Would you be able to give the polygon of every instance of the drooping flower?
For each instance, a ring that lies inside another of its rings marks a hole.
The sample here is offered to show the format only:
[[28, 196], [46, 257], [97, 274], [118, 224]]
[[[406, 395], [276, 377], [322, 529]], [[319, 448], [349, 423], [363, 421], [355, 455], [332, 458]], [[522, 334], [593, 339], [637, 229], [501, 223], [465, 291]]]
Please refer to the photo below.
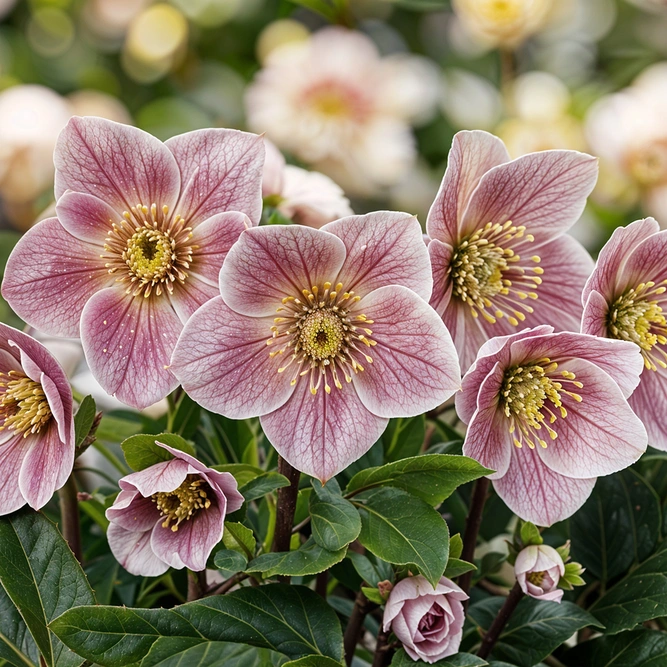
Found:
[[0, 515], [8, 514], [27, 504], [34, 509], [40, 509], [50, 500], [54, 492], [65, 484], [73, 468], [75, 448], [72, 395], [65, 372], [46, 348], [33, 338], [0, 322]]
[[383, 627], [386, 632], [390, 629], [402, 643], [407, 654], [414, 660], [421, 660], [431, 664], [446, 657], [457, 653], [461, 642], [465, 616], [462, 603], [469, 596], [449, 579], [442, 577], [435, 588], [425, 577], [419, 575], [405, 578], [392, 588], [383, 617]]
[[629, 399], [630, 405], [643, 422], [649, 434], [649, 445], [667, 452], [667, 260], [667, 231], [661, 231], [655, 219], [647, 218], [617, 229], [600, 253], [597, 265], [583, 292], [584, 310], [582, 329], [583, 333], [628, 341], [634, 344], [641, 353], [644, 363], [639, 386]]
[[297, 223], [316, 228], [320, 228], [327, 223], [342, 217], [353, 214], [349, 201], [340, 187], [328, 177], [321, 173], [310, 171], [291, 165], [287, 165], [282, 154], [270, 141], [265, 140], [266, 154], [263, 176], [263, 196], [265, 201], [276, 208], [281, 214]]
[[544, 544], [540, 545], [530, 545], [520, 551], [515, 562], [515, 574], [520, 587], [525, 594], [538, 600], [561, 602], [564, 590], [558, 588], [558, 583], [565, 573], [565, 565], [558, 551], [552, 547]]
[[210, 469], [188, 454], [156, 441], [158, 445], [171, 454], [173, 458], [126, 476], [119, 481], [121, 491], [106, 514], [110, 522], [107, 536], [112, 553], [124, 568], [133, 574], [141, 576], [156, 576], [162, 574], [170, 567], [177, 569], [185, 567], [196, 572], [206, 569], [206, 562], [214, 546], [222, 539], [225, 515], [239, 509], [244, 501], [231, 474]]
[[337, 220], [318, 230], [298, 225], [261, 227], [245, 231], [228, 255], [220, 273], [220, 296], [200, 308], [187, 324], [174, 353], [171, 368], [189, 395], [207, 409], [238, 420], [259, 415], [267, 438], [293, 467], [325, 481], [365, 453], [383, 432], [390, 417], [417, 415], [442, 403], [459, 387], [459, 370], [451, 339], [441, 320], [425, 300], [431, 292], [431, 271], [418, 220], [404, 213], [380, 212]]
[[246, 227], [258, 222], [261, 211], [261, 176], [264, 148], [260, 137], [236, 131], [216, 129], [196, 131], [175, 137], [164, 143], [138, 129], [93, 117], [72, 119], [61, 134], [55, 151], [57, 216], [36, 224], [17, 244], [7, 264], [1, 292], [19, 316], [39, 330], [56, 336], [81, 337], [90, 369], [105, 390], [127, 404], [141, 409], [159, 401], [178, 385], [174, 377], [166, 368], [183, 324], [198, 307], [217, 294], [217, 276], [227, 251]]
[[622, 470], [639, 459], [647, 445], [647, 432], [626, 401], [637, 386], [642, 367], [641, 353], [632, 343], [569, 332], [553, 333], [553, 327], [541, 326], [511, 335], [492, 339], [481, 348], [475, 363], [463, 378], [463, 391], [456, 396], [457, 413], [468, 426], [463, 452], [496, 472], [489, 476], [497, 493], [521, 519], [545, 526], [569, 517], [586, 501], [598, 477]]
[[464, 372], [472, 363], [481, 345], [492, 336], [513, 334], [520, 322], [529, 327], [547, 323], [561, 330], [579, 330], [582, 309], [580, 301], [581, 290], [593, 267], [593, 261], [581, 244], [564, 232], [578, 220], [596, 180], [598, 167], [595, 158], [575, 151], [553, 150], [529, 154], [510, 161], [504, 144], [493, 135], [480, 131], [463, 131], [455, 135], [442, 185], [430, 211], [426, 224], [434, 283], [431, 304], [442, 317], [454, 340]]

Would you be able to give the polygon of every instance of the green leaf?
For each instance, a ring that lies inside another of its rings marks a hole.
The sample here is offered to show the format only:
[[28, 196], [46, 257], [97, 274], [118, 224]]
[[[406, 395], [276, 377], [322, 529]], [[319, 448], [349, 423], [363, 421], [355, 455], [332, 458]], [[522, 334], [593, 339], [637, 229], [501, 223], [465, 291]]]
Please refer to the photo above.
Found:
[[239, 487], [240, 488], [252, 480], [266, 472], [260, 468], [244, 463], [234, 463], [232, 464], [225, 464], [212, 466], [213, 469], [222, 472], [228, 472], [232, 474], [236, 480]]
[[[483, 667], [489, 664], [484, 660], [474, 655], [466, 653], [458, 653], [454, 655], [443, 659], [431, 664], [435, 667]], [[391, 663], [391, 667], [412, 667], [419, 664], [426, 664], [420, 661], [416, 662], [405, 653], [404, 649], [400, 649], [395, 655]]]
[[412, 418], [395, 418], [390, 420], [386, 429], [381, 438], [384, 446], [384, 460], [391, 462], [415, 456], [419, 453], [423, 444], [425, 436], [425, 418], [423, 414]]
[[171, 426], [170, 431], [185, 438], [191, 438], [195, 436], [199, 423], [201, 412], [201, 407], [186, 394], [184, 392], [178, 401]]
[[328, 551], [320, 546], [311, 538], [302, 546], [294, 551], [263, 554], [254, 559], [246, 571], [262, 573], [266, 579], [276, 575], [295, 576], [304, 576], [317, 574], [326, 570], [342, 560], [345, 556], [347, 550], [344, 548], [337, 551]]
[[374, 564], [369, 557], [350, 550], [347, 554], [347, 558], [351, 561], [353, 566], [358, 574], [364, 581], [372, 586], [377, 587], [380, 582], [387, 580], [393, 580], [393, 571], [390, 565], [378, 559]]
[[367, 599], [379, 605], [385, 604], [385, 600], [382, 596], [377, 588], [373, 588], [361, 586], [361, 592], [365, 595]]
[[310, 498], [310, 512], [312, 523], [312, 536], [316, 543], [330, 551], [338, 551], [356, 539], [361, 531], [361, 522], [358, 511], [350, 502], [331, 490], [332, 482], [323, 487], [318, 480], [312, 480], [313, 492]]
[[298, 660], [289, 662], [284, 664], [283, 667], [341, 667], [342, 663], [325, 656], [307, 656]]
[[245, 555], [248, 561], [253, 558], [256, 547], [256, 541], [252, 530], [240, 523], [232, 522], [225, 522], [225, 524], [222, 541], [226, 549], [236, 551]]
[[647, 629], [640, 629], [630, 632], [626, 632], [612, 636], [603, 636], [583, 643], [566, 653], [567, 665], [571, 667], [664, 667], [667, 663], [667, 635], [663, 632], [652, 631]]
[[424, 501], [396, 488], [380, 488], [363, 494], [364, 505], [358, 505], [362, 524], [359, 540], [370, 552], [382, 559], [395, 564], [413, 565], [435, 586], [445, 570], [448, 558], [449, 544], [449, 537], [447, 525], [439, 513]]
[[[560, 603], [541, 601], [524, 596], [502, 632], [493, 650], [493, 656], [501, 660], [505, 660], [521, 667], [533, 667], [580, 629], [589, 626], [601, 627], [598, 621], [590, 614], [573, 603], [567, 602]], [[504, 603], [504, 599], [494, 596], [474, 605], [469, 610], [469, 616], [482, 631], [486, 632]]]
[[81, 567], [54, 524], [41, 514], [26, 509], [0, 519], [0, 582], [21, 615], [47, 665], [66, 667], [80, 665], [83, 661], [68, 650], [49, 632], [48, 623], [65, 610], [76, 605], [95, 603], [94, 596]]
[[346, 489], [347, 493], [371, 487], [383, 485], [401, 488], [420, 498], [431, 505], [437, 505], [447, 498], [459, 486], [492, 472], [468, 457], [443, 454], [427, 454], [398, 461], [374, 468], [370, 468], [357, 473], [351, 480]]
[[174, 457], [166, 450], [155, 443], [157, 441], [194, 456], [195, 452], [191, 444], [178, 435], [167, 433], [156, 435], [149, 435], [141, 434], [132, 436], [123, 441], [121, 445], [128, 465], [135, 471], [139, 471], [161, 462], [170, 460]]
[[96, 416], [96, 404], [91, 395], [84, 397], [74, 418], [75, 434], [75, 439], [76, 447], [80, 447], [88, 436]]
[[450, 537], [449, 550], [450, 559], [454, 558], [457, 559], [461, 556], [463, 549], [463, 541], [460, 534], [458, 533]]
[[183, 638], [159, 637], [141, 663], [141, 667], [266, 667], [279, 661], [279, 655], [270, 651], [245, 645], [225, 642], [212, 642], [199, 639]]
[[39, 651], [18, 611], [2, 587], [0, 585], [0, 660], [4, 660], [17, 667], [35, 666], [39, 664]]
[[538, 528], [532, 522], [522, 522], [520, 530], [520, 534], [521, 540], [524, 546], [535, 545], [539, 545], [543, 544], [543, 539]]
[[584, 505], [570, 520], [572, 545], [572, 558], [586, 568], [588, 573], [605, 582], [627, 571], [632, 564], [645, 560], [654, 550], [660, 535], [661, 519], [660, 501], [656, 493], [641, 476], [629, 469], [614, 475], [599, 478], [591, 496]]
[[257, 499], [282, 487], [289, 486], [290, 482], [286, 477], [276, 472], [265, 472], [251, 480], [238, 490], [244, 497], [247, 502]]
[[224, 549], [215, 553], [214, 562], [217, 569], [235, 572], [242, 572], [247, 566], [248, 560], [246, 555], [237, 551]]
[[664, 542], [656, 552], [594, 603], [589, 610], [605, 626], [607, 634], [615, 634], [624, 630], [629, 630], [646, 621], [667, 615], [667, 542]]
[[455, 558], [450, 558], [448, 561], [444, 576], [453, 579], [467, 572], [477, 570], [477, 568], [474, 564]]

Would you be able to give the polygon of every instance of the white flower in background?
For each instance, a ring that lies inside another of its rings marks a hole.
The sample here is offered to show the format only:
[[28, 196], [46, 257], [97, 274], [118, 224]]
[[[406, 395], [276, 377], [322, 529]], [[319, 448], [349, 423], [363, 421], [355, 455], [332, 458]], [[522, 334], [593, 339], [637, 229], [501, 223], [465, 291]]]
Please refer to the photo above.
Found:
[[99, 91], [88, 89], [78, 90], [68, 95], [67, 99], [70, 105], [70, 111], [72, 115], [81, 116], [96, 116], [117, 122], [127, 124], [131, 124], [132, 120], [131, 116], [126, 106], [117, 98]]
[[441, 110], [456, 129], [480, 129], [492, 131], [502, 115], [502, 102], [500, 93], [495, 85], [487, 79], [466, 70], [457, 68], [449, 68], [444, 75], [444, 88], [441, 99]]

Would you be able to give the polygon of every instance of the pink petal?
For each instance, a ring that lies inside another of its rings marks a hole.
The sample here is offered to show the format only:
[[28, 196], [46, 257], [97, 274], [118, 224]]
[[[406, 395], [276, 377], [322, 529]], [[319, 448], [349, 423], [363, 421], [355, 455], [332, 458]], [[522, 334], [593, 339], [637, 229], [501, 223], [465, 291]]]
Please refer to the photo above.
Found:
[[122, 218], [122, 211], [119, 212], [94, 195], [70, 191], [66, 191], [56, 203], [56, 213], [59, 221], [67, 231], [79, 240], [100, 246], [99, 253], [103, 252], [103, 247], [114, 223], [118, 223]]
[[574, 514], [584, 503], [594, 488], [596, 479], [574, 479], [558, 474], [547, 467], [541, 460], [538, 452], [525, 446], [522, 448], [512, 447], [512, 458], [507, 472], [503, 478], [493, 481], [494, 489], [511, 510], [521, 518], [541, 526], [549, 526]]
[[289, 226], [276, 225], [246, 230], [228, 254], [220, 274], [220, 287], [222, 296], [226, 304], [238, 313], [255, 317], [274, 316], [284, 297], [301, 295], [303, 289], [319, 286], [328, 281], [335, 285], [336, 278], [345, 259], [345, 246], [339, 238], [330, 233], [296, 225]]
[[112, 552], [117, 561], [129, 572], [137, 576], [158, 576], [165, 573], [169, 569], [169, 565], [158, 558], [151, 549], [151, 531], [139, 532], [131, 532], [112, 522], [107, 531], [107, 538]]
[[480, 318], [473, 317], [469, 306], [457, 299], [451, 299], [442, 316], [443, 321], [452, 338], [457, 351], [462, 372], [465, 373], [475, 360], [478, 351], [488, 338], [480, 323]]
[[0, 517], [14, 512], [27, 502], [20, 490], [18, 480], [23, 460], [27, 452], [28, 447], [22, 435], [14, 436], [9, 431], [8, 438], [3, 438], [0, 442], [1, 451], [0, 462]]
[[278, 369], [288, 361], [288, 355], [269, 356], [272, 348], [266, 344], [271, 337], [272, 318], [258, 318], [241, 315], [229, 308], [218, 296], [201, 308], [186, 325], [172, 357], [171, 369], [191, 397], [207, 409], [234, 419], [243, 419], [272, 412], [284, 404], [294, 391], [289, 373], [279, 373]]
[[583, 333], [595, 336], [603, 337], [607, 335], [607, 319], [609, 312], [609, 305], [603, 296], [598, 291], [589, 291], [587, 300], [584, 307], [581, 330]]
[[218, 286], [213, 286], [196, 275], [189, 274], [187, 280], [187, 285], [183, 285], [178, 283], [173, 286], [173, 293], [168, 295], [169, 300], [173, 309], [179, 318], [184, 325], [201, 306], [216, 297], [219, 297], [220, 292]]
[[128, 493], [133, 497], [130, 503], [123, 507], [118, 506], [117, 502], [106, 511], [107, 518], [114, 523], [121, 526], [125, 529], [134, 532], [143, 532], [152, 529], [156, 522], [160, 521], [160, 513], [155, 503], [150, 497], [143, 497], [138, 492], [134, 493], [126, 491], [121, 491], [121, 494]]
[[264, 137], [265, 157], [263, 168], [262, 191], [263, 197], [268, 197], [272, 195], [279, 195], [283, 193], [284, 170], [286, 166], [285, 158], [273, 142]]
[[191, 467], [188, 462], [180, 458], [175, 458], [168, 461], [161, 462], [137, 472], [132, 473], [122, 478], [119, 483], [122, 491], [137, 491], [146, 498], [158, 492], [171, 492], [180, 486], [191, 471]]
[[138, 409], [142, 409], [156, 403], [176, 388], [178, 381], [167, 368], [172, 353], [183, 326], [165, 294], [147, 297], [127, 295], [121, 284], [97, 293], [87, 303], [82, 315], [81, 328], [82, 342], [87, 361], [94, 376], [104, 389], [119, 400]]
[[575, 223], [583, 211], [588, 196], [596, 183], [598, 170], [596, 158], [575, 151], [561, 150], [550, 150], [525, 155], [505, 164], [493, 168], [482, 177], [463, 216], [460, 234], [465, 236], [489, 222], [502, 224], [510, 219], [515, 226], [526, 226], [527, 232], [534, 235], [536, 243], [540, 245], [559, 236]]
[[453, 245], [460, 239], [459, 230], [459, 223], [467, 206], [471, 196], [483, 175], [492, 168], [509, 161], [510, 157], [502, 141], [493, 135], [482, 131], [461, 131], [455, 135], [449, 155], [447, 167], [441, 186], [428, 215], [426, 226], [428, 235], [445, 243]]
[[524, 575], [534, 569], [540, 553], [536, 545], [529, 545], [520, 551], [516, 558], [515, 565], [514, 564], [515, 575], [524, 574]]
[[617, 279], [620, 290], [630, 286], [634, 287], [643, 282], [654, 281], [657, 285], [667, 280], [667, 263], [664, 259], [667, 255], [667, 229], [645, 239], [636, 246], [627, 260], [623, 268], [623, 276]]
[[293, 396], [279, 409], [261, 417], [261, 424], [266, 436], [281, 456], [297, 469], [318, 479], [324, 483], [361, 456], [376, 442], [386, 427], [388, 420], [374, 415], [364, 407], [352, 384], [344, 383], [342, 389], [333, 388], [330, 395], [320, 389], [315, 396], [311, 394], [307, 378], [301, 378], [296, 387]]
[[407, 287], [392, 285], [374, 290], [359, 303], [358, 307], [372, 322], [372, 338], [378, 344], [367, 350], [373, 361], [363, 365], [365, 370], [353, 375], [353, 382], [360, 399], [373, 414], [383, 417], [404, 417], [415, 416], [440, 405], [460, 388], [460, 373], [456, 352], [449, 333], [435, 311]]
[[532, 595], [536, 599], [546, 601], [552, 601], [560, 603], [564, 594], [564, 590], [560, 589], [557, 589], [552, 591], [544, 593], [540, 595]]
[[60, 134], [55, 148], [54, 159], [56, 170], [55, 192], [57, 200], [68, 190], [90, 194], [100, 198], [117, 211], [125, 211], [138, 204], [149, 206], [154, 203], [160, 208], [167, 205], [172, 211], [180, 189], [181, 181], [176, 160], [164, 144], [151, 135], [137, 128], [96, 117], [73, 117]]
[[667, 451], [667, 421], [665, 417], [667, 413], [667, 371], [659, 368], [656, 372], [645, 368], [641, 376], [641, 382], [629, 400], [630, 405], [642, 421], [648, 433], [649, 444], [656, 449]]
[[67, 337], [79, 337], [79, 324], [82, 311], [88, 299], [95, 293], [113, 283], [114, 279], [107, 272], [98, 247], [81, 241], [69, 234], [54, 217], [37, 224], [22, 237], [14, 249], [7, 263], [1, 292], [13, 309], [21, 318], [40, 331], [53, 335]]
[[441, 317], [451, 301], [452, 291], [452, 284], [449, 270], [453, 249], [451, 245], [442, 242], [436, 239], [432, 239], [428, 245], [428, 249], [432, 270], [433, 288], [430, 300], [430, 304]]
[[192, 227], [215, 215], [227, 211], [240, 211], [247, 215], [254, 226], [258, 224], [262, 208], [261, 184], [264, 159], [264, 146], [262, 137], [253, 134], [227, 129], [203, 129], [179, 135], [168, 140], [165, 144], [173, 154], [180, 169], [182, 190], [176, 213], [187, 219]]
[[423, 241], [421, 227], [415, 217], [404, 213], [383, 211], [360, 216], [351, 216], [325, 225], [322, 230], [338, 236], [345, 245], [347, 255], [337, 280], [342, 282], [344, 290], [363, 295], [386, 285], [402, 285], [412, 290], [427, 301], [431, 297], [432, 285], [432, 275], [427, 249]]

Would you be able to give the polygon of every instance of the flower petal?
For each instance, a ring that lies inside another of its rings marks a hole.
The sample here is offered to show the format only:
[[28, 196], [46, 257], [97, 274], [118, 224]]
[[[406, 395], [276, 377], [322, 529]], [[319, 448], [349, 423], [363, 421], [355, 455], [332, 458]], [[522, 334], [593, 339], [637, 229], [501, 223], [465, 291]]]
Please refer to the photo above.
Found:
[[428, 249], [432, 270], [433, 288], [429, 303], [441, 317], [450, 303], [452, 294], [452, 284], [449, 270], [453, 249], [451, 245], [442, 242], [436, 239], [432, 239], [428, 245]]
[[158, 558], [154, 553], [151, 547], [151, 531], [137, 532], [128, 531], [117, 524], [111, 523], [107, 531], [107, 537], [111, 551], [118, 562], [129, 572], [137, 576], [158, 576], [165, 573], [169, 569], [169, 565]]
[[460, 372], [456, 352], [449, 333], [437, 314], [427, 303], [406, 287], [391, 285], [374, 290], [359, 303], [358, 307], [372, 322], [372, 338], [377, 344], [367, 350], [373, 362], [364, 364], [365, 370], [353, 375], [353, 383], [362, 402], [373, 414], [383, 417], [408, 417], [417, 415], [440, 405], [460, 388]]
[[272, 412], [284, 404], [294, 391], [288, 373], [279, 373], [278, 369], [287, 362], [285, 355], [270, 356], [271, 347], [266, 345], [271, 336], [272, 318], [258, 318], [241, 315], [229, 308], [219, 296], [199, 309], [186, 325], [175, 349], [171, 363], [171, 369], [188, 395], [207, 409], [230, 418], [243, 419]]
[[29, 230], [18, 242], [8, 260], [2, 287], [2, 294], [17, 314], [32, 326], [47, 334], [66, 337], [79, 337], [79, 327], [82, 310], [91, 296], [114, 282], [100, 258], [99, 248], [75, 238], [66, 231], [55, 217], [39, 223]]
[[201, 306], [214, 298], [219, 297], [219, 287], [210, 285], [207, 281], [202, 280], [199, 276], [188, 274], [187, 285], [177, 284], [173, 285], [173, 292], [167, 296], [171, 304], [182, 324], [185, 324]]
[[122, 214], [97, 197], [90, 194], [70, 191], [66, 191], [56, 203], [56, 213], [59, 221], [68, 232], [79, 240], [99, 246], [101, 251], [114, 223], [118, 223], [122, 218]]
[[0, 441], [1, 452], [0, 461], [0, 517], [12, 513], [26, 504], [26, 500], [22, 494], [19, 485], [18, 480], [23, 460], [27, 452], [28, 447], [22, 435], [15, 435], [10, 437], [8, 441]]
[[137, 491], [143, 496], [147, 498], [155, 493], [164, 492], [171, 492], [180, 486], [190, 471], [191, 466], [188, 462], [180, 458], [175, 458], [167, 461], [159, 462], [140, 471], [129, 474], [120, 480], [119, 485], [123, 491]]
[[617, 289], [621, 290], [628, 286], [636, 287], [639, 283], [652, 281], [658, 284], [667, 281], [667, 263], [664, 259], [667, 255], [667, 229], [642, 240], [634, 249], [624, 265], [622, 277], [617, 278]]
[[160, 513], [155, 503], [150, 497], [143, 497], [139, 492], [121, 491], [121, 494], [127, 493], [133, 496], [131, 501], [126, 506], [122, 507], [117, 506], [117, 502], [106, 510], [106, 516], [112, 522], [132, 532], [143, 532], [152, 529], [156, 522], [160, 521]]
[[342, 389], [333, 388], [330, 394], [320, 390], [313, 397], [306, 377], [300, 379], [291, 398], [281, 408], [261, 417], [261, 424], [266, 436], [281, 456], [297, 469], [320, 480], [324, 483], [368, 451], [386, 428], [388, 420], [374, 415], [364, 407], [352, 384], [344, 383]]
[[87, 303], [82, 314], [81, 327], [82, 343], [87, 361], [93, 374], [105, 391], [127, 404], [139, 409], [143, 409], [159, 401], [176, 388], [178, 381], [167, 368], [172, 353], [183, 325], [165, 295], [145, 297], [128, 295], [120, 284], [97, 293]]
[[665, 417], [667, 413], [667, 371], [660, 369], [654, 371], [644, 368], [639, 385], [629, 400], [630, 405], [642, 421], [648, 433], [649, 444], [656, 449], [667, 451], [667, 421]]
[[321, 285], [328, 281], [334, 283], [345, 258], [345, 246], [339, 238], [325, 231], [295, 225], [289, 226], [276, 225], [246, 230], [229, 252], [220, 273], [220, 290], [225, 303], [238, 313], [256, 317], [274, 315], [284, 296], [301, 296], [302, 290]]
[[334, 234], [342, 240], [346, 249], [346, 258], [336, 281], [343, 284], [345, 290], [364, 295], [378, 288], [388, 285], [402, 285], [410, 289], [427, 301], [431, 297], [432, 285], [432, 273], [427, 249], [424, 243], [421, 228], [416, 218], [408, 214], [388, 211], [382, 211], [360, 216], [351, 216], [325, 225], [322, 230]]
[[609, 312], [609, 305], [603, 296], [598, 292], [593, 290], [588, 292], [588, 296], [584, 308], [581, 330], [583, 333], [595, 336], [603, 337], [607, 335], [607, 319]]
[[464, 374], [474, 362], [478, 351], [488, 338], [479, 321], [481, 318], [476, 318], [472, 316], [470, 307], [458, 299], [452, 298], [442, 316], [443, 321], [452, 338], [458, 354], [461, 369]]
[[452, 245], [459, 240], [459, 223], [468, 204], [470, 197], [484, 174], [492, 168], [509, 161], [510, 157], [502, 141], [486, 131], [460, 131], [455, 135], [448, 158], [447, 168], [437, 196], [429, 212], [426, 225], [427, 232], [430, 237]]
[[262, 173], [265, 151], [262, 137], [241, 131], [225, 129], [202, 129], [173, 137], [166, 142], [167, 148], [173, 153], [181, 173], [182, 191], [176, 212], [186, 219], [192, 227], [215, 215], [227, 211], [240, 211], [247, 215], [254, 226], [258, 224], [262, 208]]
[[55, 192], [57, 200], [68, 190], [90, 194], [100, 198], [116, 210], [123, 212], [138, 204], [149, 206], [154, 203], [160, 208], [166, 205], [172, 210], [176, 202], [181, 183], [178, 167], [174, 157], [164, 144], [151, 135], [137, 128], [96, 117], [73, 117], [59, 135], [54, 154], [56, 170]]

